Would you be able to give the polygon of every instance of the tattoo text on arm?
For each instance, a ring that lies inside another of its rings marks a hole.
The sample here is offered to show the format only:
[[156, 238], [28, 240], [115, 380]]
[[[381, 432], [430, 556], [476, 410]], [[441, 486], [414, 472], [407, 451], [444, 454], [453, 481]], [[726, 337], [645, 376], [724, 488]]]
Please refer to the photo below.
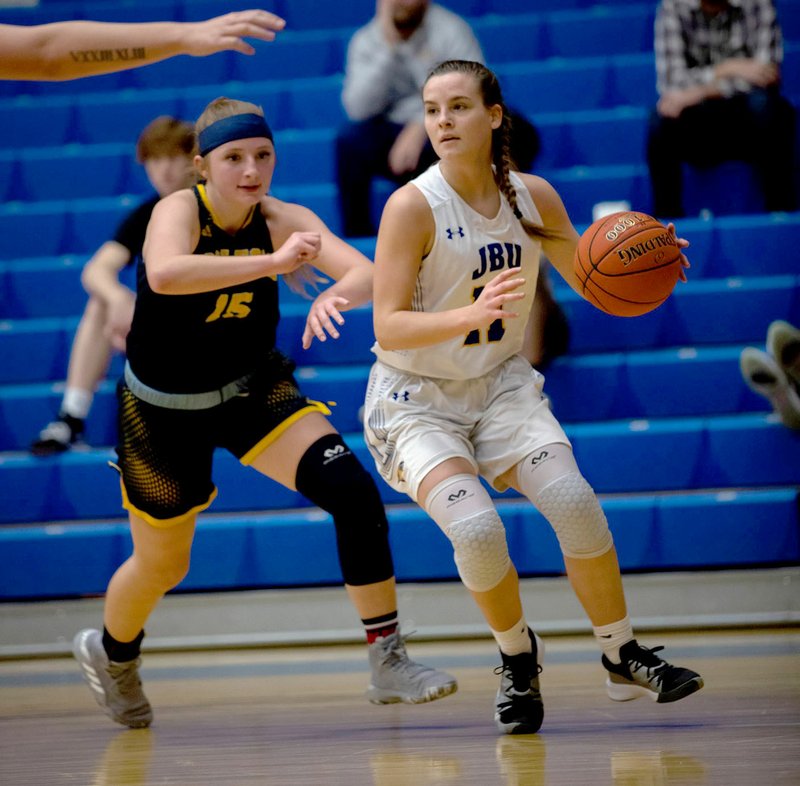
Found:
[[69, 53], [74, 62], [81, 63], [131, 61], [142, 60], [146, 58], [146, 50], [143, 46], [134, 48], [126, 48], [91, 50], [74, 50]]

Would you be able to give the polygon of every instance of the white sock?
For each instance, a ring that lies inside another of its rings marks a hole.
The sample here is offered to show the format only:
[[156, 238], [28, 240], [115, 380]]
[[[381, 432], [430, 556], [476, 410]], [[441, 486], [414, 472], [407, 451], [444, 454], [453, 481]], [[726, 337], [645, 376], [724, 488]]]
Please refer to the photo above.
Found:
[[65, 389], [60, 411], [64, 414], [83, 420], [87, 418], [89, 412], [92, 404], [94, 395], [92, 392], [77, 388], [69, 387]]
[[602, 626], [593, 627], [594, 635], [600, 647], [605, 655], [612, 663], [619, 664], [621, 660], [619, 653], [620, 648], [626, 643], [634, 639], [634, 636], [629, 618], [627, 616], [616, 622]]
[[527, 652], [532, 652], [531, 640], [528, 631], [528, 627], [523, 616], [516, 624], [506, 631], [499, 632], [492, 629], [492, 634], [497, 642], [501, 651], [507, 655], [515, 655]]

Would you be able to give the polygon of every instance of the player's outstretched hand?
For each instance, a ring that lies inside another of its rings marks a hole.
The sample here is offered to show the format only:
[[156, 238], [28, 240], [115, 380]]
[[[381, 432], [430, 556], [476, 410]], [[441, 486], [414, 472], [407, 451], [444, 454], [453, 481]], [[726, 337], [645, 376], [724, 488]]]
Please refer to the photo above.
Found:
[[311, 345], [315, 336], [320, 342], [325, 342], [328, 334], [336, 340], [340, 335], [337, 325], [343, 325], [345, 320], [341, 313], [342, 310], [346, 310], [350, 303], [345, 297], [322, 294], [313, 303], [308, 315], [302, 339], [303, 349], [308, 349]]
[[274, 14], [263, 10], [256, 9], [243, 11], [233, 12], [204, 21], [186, 24], [185, 53], [195, 56], [204, 56], [227, 50], [234, 50], [244, 54], [251, 55], [255, 53], [254, 47], [243, 39], [249, 38], [270, 41], [274, 40], [276, 33], [284, 28], [285, 20]]

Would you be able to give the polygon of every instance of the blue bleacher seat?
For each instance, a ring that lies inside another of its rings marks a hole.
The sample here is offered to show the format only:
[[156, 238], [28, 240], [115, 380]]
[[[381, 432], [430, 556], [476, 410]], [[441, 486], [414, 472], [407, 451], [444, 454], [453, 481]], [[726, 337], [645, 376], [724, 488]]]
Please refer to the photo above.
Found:
[[49, 202], [26, 205], [19, 203], [10, 203], [0, 206], [0, 260], [4, 260], [35, 256], [54, 256], [60, 254], [65, 248], [65, 234], [67, 226], [66, 204]]
[[122, 193], [127, 182], [131, 159], [135, 156], [133, 147], [128, 145], [111, 144], [93, 146], [88, 150], [78, 146], [27, 151], [19, 157], [19, 181], [16, 198], [28, 201], [39, 201], [59, 199], [78, 199], [115, 196]]
[[796, 275], [798, 268], [796, 257], [793, 252], [800, 236], [800, 213], [774, 213], [757, 215], [720, 217], [714, 222], [716, 250], [711, 262], [709, 273], [716, 276]]
[[[367, 23], [375, 14], [375, 5], [373, 0], [351, 0], [337, 5], [335, 11], [329, 6], [316, 0], [283, 0], [272, 9], [268, 9], [280, 14], [286, 21], [286, 31], [316, 30], [330, 28], [355, 28]], [[475, 4], [482, 2], [482, 0], [466, 0]], [[448, 5], [449, 0], [445, 0], [444, 5]]]
[[[255, 54], [251, 56], [237, 54], [232, 64], [231, 79], [246, 83], [251, 81], [282, 80], [327, 76], [342, 71], [345, 36], [341, 31], [314, 30], [294, 33], [288, 31], [281, 33], [273, 42], [254, 42]], [[213, 84], [215, 80], [207, 79], [208, 84]]]
[[343, 79], [341, 74], [327, 77], [302, 80], [294, 80], [290, 83], [285, 83], [284, 108], [286, 115], [281, 120], [283, 127], [303, 129], [326, 127], [336, 128], [347, 120], [341, 101], [341, 92]]
[[649, 180], [644, 166], [625, 164], [623, 165], [584, 167], [576, 166], [568, 169], [542, 170], [539, 173], [552, 184], [559, 193], [570, 216], [574, 223], [591, 222], [593, 206], [602, 201], [626, 201], [635, 208], [649, 213], [650, 198], [649, 193]]
[[112, 3], [105, 0], [88, 0], [82, 4], [82, 14], [85, 19], [101, 21], [122, 23], [164, 21], [180, 21], [182, 15], [180, 2], [162, 2], [162, 0], [116, 0]]
[[624, 107], [620, 108], [584, 112], [552, 113], [535, 119], [542, 135], [543, 153], [542, 160], [537, 161], [537, 168], [566, 168], [578, 166], [636, 165], [641, 163], [645, 145], [646, 113], [639, 108]]
[[70, 204], [68, 247], [76, 253], [91, 254], [112, 236], [122, 219], [144, 199], [150, 196], [149, 190], [148, 193], [118, 197], [76, 201]]
[[610, 53], [609, 41], [618, 41], [626, 52], [653, 52], [653, 26], [655, 10], [651, 4], [638, 4], [626, 9], [623, 14], [613, 7], [598, 4], [588, 9], [554, 12], [546, 16], [547, 29], [546, 34], [551, 55], [556, 57], [577, 58], [606, 55]]
[[74, 124], [73, 101], [67, 98], [53, 99], [43, 103], [28, 98], [4, 99], [0, 104], [0, 113], [11, 121], [0, 124], [0, 147], [16, 150], [27, 147], [54, 146], [73, 141], [72, 130]]
[[112, 94], [91, 94], [79, 96], [75, 104], [76, 127], [74, 140], [86, 144], [117, 142], [129, 144], [128, 153], [132, 158], [139, 134], [149, 122], [161, 115], [170, 115], [184, 120], [181, 114], [180, 92], [176, 89], [154, 90], [141, 93], [131, 92], [121, 96]]
[[[662, 568], [682, 569], [701, 568], [710, 566], [725, 567], [796, 563], [800, 555], [798, 543], [798, 529], [794, 523], [797, 505], [797, 492], [790, 489], [745, 493], [726, 491], [713, 495], [666, 496], [659, 499], [657, 513], [659, 532], [658, 546]], [[702, 527], [698, 525], [702, 516]]]
[[[44, 320], [25, 320], [15, 323], [8, 321], [0, 321], [0, 384], [35, 382], [53, 379], [62, 379], [65, 375], [64, 359], [68, 354], [62, 320], [52, 318]], [[0, 438], [1, 450], [13, 447]]]
[[609, 70], [608, 75], [609, 81], [608, 96], [610, 105], [628, 105], [650, 109], [654, 108], [657, 100], [655, 62], [653, 52], [633, 54], [616, 54], [609, 58]]
[[181, 55], [121, 73], [129, 74], [128, 86], [133, 90], [157, 88], [172, 88], [190, 85], [217, 85], [230, 81], [233, 77], [233, 52], [225, 51], [200, 58]]
[[308, 183], [333, 182], [335, 175], [335, 131], [329, 128], [305, 130], [289, 130], [276, 133], [275, 142], [277, 161], [273, 182], [276, 186]]
[[543, 21], [540, 14], [517, 14], [507, 17], [494, 15], [494, 14], [473, 20], [472, 28], [480, 44], [487, 64], [493, 69], [497, 64], [518, 61], [542, 60], [548, 53], [543, 37]]
[[500, 64], [494, 68], [500, 82], [506, 102], [534, 119], [538, 113], [582, 109], [595, 109], [605, 106], [608, 80], [608, 60], [604, 58], [559, 59], [553, 58], [546, 61]]

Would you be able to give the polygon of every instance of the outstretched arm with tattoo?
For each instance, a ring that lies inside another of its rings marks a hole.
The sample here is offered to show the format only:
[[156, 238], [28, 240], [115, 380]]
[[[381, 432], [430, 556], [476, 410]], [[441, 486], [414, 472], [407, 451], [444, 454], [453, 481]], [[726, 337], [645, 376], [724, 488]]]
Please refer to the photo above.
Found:
[[243, 39], [250, 38], [271, 41], [284, 26], [284, 19], [260, 9], [230, 13], [201, 22], [108, 23], [89, 21], [68, 21], [32, 26], [0, 25], [0, 79], [58, 81], [115, 72], [153, 63], [181, 54], [203, 56], [231, 49], [251, 56], [256, 50]]

